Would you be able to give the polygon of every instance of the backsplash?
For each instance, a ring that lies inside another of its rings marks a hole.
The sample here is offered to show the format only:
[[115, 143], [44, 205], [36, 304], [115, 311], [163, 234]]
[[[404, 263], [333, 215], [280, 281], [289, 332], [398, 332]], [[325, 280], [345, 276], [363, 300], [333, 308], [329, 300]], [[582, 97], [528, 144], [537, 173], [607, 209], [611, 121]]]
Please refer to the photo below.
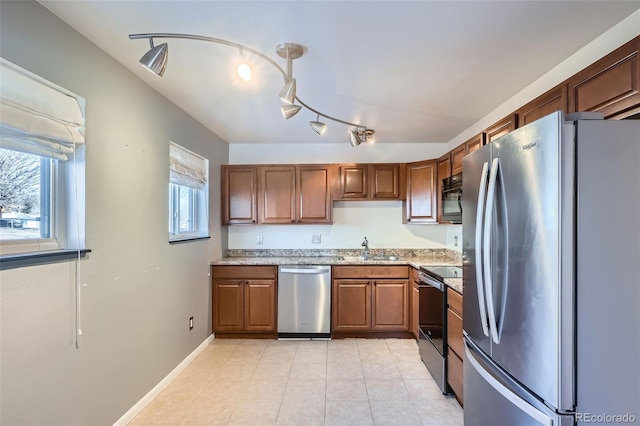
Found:
[[[362, 249], [228, 249], [226, 257], [321, 257], [344, 256], [358, 256], [362, 255]], [[370, 249], [370, 256], [398, 256], [401, 258], [428, 257], [440, 257], [444, 260], [462, 262], [462, 253], [448, 249]]]

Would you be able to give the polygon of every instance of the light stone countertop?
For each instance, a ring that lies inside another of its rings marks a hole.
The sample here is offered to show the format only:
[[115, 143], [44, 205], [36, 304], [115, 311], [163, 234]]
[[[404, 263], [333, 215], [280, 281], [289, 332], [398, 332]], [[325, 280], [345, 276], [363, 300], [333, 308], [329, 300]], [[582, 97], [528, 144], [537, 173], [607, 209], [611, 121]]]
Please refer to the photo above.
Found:
[[[333, 266], [352, 265], [380, 265], [384, 266], [397, 265], [408, 265], [415, 268], [422, 266], [460, 266], [462, 262], [459, 253], [441, 249], [431, 250], [401, 250], [386, 250], [385, 255], [399, 255], [399, 260], [356, 259], [360, 252], [347, 251], [341, 252], [337, 249], [334, 254], [329, 251], [317, 252], [301, 250], [265, 250], [253, 252], [249, 250], [237, 250], [233, 255], [221, 258], [211, 262], [211, 265], [329, 265]], [[462, 294], [462, 279], [445, 279], [445, 284]], [[381, 252], [376, 253], [372, 250], [371, 256], [381, 256]], [[341, 260], [341, 256], [352, 258]]]

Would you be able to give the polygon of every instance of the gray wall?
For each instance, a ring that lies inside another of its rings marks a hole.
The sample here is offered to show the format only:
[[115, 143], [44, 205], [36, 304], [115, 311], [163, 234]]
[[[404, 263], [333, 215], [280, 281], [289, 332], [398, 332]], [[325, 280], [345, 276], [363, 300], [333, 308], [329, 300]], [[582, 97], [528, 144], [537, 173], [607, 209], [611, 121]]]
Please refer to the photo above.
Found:
[[[228, 145], [155, 91], [35, 1], [1, 1], [0, 6], [0, 56], [86, 98], [86, 243], [93, 253], [79, 263], [82, 291], [82, 335], [79, 349], [74, 348], [75, 316], [74, 297], [76, 261], [0, 271], [1, 318], [0, 389], [0, 425], [108, 425], [117, 420], [210, 335], [210, 288], [208, 274], [209, 259], [218, 258], [226, 247], [227, 233], [219, 226], [219, 164], [228, 162]], [[168, 245], [168, 144], [171, 139], [210, 160], [210, 240]], [[195, 316], [195, 329], [188, 332], [188, 317]]]

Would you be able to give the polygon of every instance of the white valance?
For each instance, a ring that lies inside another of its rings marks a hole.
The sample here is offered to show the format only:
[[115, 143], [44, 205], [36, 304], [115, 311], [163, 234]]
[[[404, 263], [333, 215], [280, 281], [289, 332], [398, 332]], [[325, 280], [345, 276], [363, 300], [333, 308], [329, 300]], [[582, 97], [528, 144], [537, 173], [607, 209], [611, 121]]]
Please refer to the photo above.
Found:
[[207, 183], [207, 172], [208, 168], [206, 159], [184, 148], [177, 144], [170, 142], [170, 182], [176, 184], [198, 189], [204, 188]]
[[73, 153], [75, 144], [85, 143], [84, 130], [84, 99], [15, 65], [0, 57], [0, 147], [63, 160], [68, 160], [68, 155]]

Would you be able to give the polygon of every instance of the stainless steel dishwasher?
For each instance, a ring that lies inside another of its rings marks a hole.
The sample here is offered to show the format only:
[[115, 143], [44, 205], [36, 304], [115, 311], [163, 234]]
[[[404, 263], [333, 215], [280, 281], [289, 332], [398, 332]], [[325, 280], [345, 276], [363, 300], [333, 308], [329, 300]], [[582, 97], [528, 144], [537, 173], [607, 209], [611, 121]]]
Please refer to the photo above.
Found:
[[330, 339], [331, 275], [331, 266], [301, 265], [281, 265], [278, 269], [278, 316], [277, 329], [279, 338], [318, 339]]

